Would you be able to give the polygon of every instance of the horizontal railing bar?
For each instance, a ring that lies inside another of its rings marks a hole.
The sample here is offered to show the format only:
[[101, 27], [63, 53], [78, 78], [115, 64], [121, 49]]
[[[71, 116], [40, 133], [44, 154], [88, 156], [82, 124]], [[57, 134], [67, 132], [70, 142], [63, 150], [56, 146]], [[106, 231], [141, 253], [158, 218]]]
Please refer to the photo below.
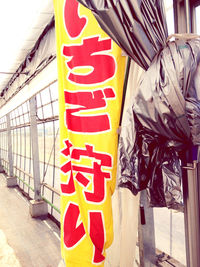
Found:
[[12, 167], [18, 170], [28, 176], [33, 179], [33, 176], [22, 169], [16, 166], [14, 166]]
[[15, 130], [16, 129], [27, 127], [30, 127], [30, 122], [26, 122], [28, 123], [25, 123], [17, 125], [11, 126], [11, 131]]
[[[44, 182], [40, 184], [42, 185], [50, 190], [54, 192], [58, 195], [60, 196], [60, 191], [54, 188], [46, 183], [45, 184]], [[33, 179], [33, 176], [30, 174], [26, 172], [20, 168], [15, 166], [13, 166], [13, 167], [23, 173], [28, 176], [32, 179]]]
[[9, 161], [2, 158], [1, 161], [3, 161], [8, 164], [9, 162]]
[[58, 120], [59, 118], [60, 117], [56, 115], [56, 116], [44, 118], [45, 119], [41, 119], [37, 117], [37, 122], [38, 124], [43, 123], [54, 121]]
[[54, 188], [46, 183], [43, 182], [42, 185], [55, 193], [59, 196], [60, 196], [60, 191]]
[[[46, 202], [54, 209], [59, 213], [60, 213], [60, 208], [59, 210], [56, 206], [43, 196], [42, 195], [42, 199]], [[32, 187], [19, 177], [17, 176], [16, 176], [19, 180], [32, 190], [34, 193], [34, 189]]]
[[43, 196], [42, 195], [42, 199], [46, 202], [54, 209], [59, 213], [60, 213], [60, 209], [58, 208], [48, 200]]
[[31, 186], [18, 176], [15, 177], [17, 178], [29, 188], [34, 192], [35, 191]]
[[[40, 124], [49, 122], [58, 120], [59, 118], [59, 116], [55, 115], [57, 116], [47, 117], [49, 118], [39, 119], [38, 117], [37, 122], [39, 124]], [[28, 123], [25, 123], [17, 125], [11, 126], [11, 131], [14, 131], [12, 130], [28, 127], [30, 127], [30, 122], [26, 122]], [[3, 129], [0, 129], [0, 133], [2, 132], [6, 132], [7, 130], [7, 128]]]
[[5, 148], [6, 149], [2, 148], [1, 148], [1, 151], [9, 151]]
[[[60, 191], [54, 188], [46, 183], [45, 184], [44, 182], [40, 184], [42, 185], [55, 193], [59, 196], [60, 196]], [[13, 167], [23, 173], [28, 176], [32, 179], [33, 179], [33, 176], [30, 174], [26, 172], [20, 168], [15, 166], [13, 166]]]

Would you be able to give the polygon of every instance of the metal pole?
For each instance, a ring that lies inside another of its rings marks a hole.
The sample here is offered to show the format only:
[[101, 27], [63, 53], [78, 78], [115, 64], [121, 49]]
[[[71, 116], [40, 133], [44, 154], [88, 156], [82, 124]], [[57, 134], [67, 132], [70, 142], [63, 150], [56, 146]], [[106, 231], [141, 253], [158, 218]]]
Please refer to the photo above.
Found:
[[30, 124], [31, 136], [32, 152], [33, 168], [34, 186], [34, 200], [38, 201], [41, 200], [41, 190], [40, 173], [39, 156], [38, 145], [38, 141], [37, 122], [36, 116], [37, 114], [37, 106], [36, 97], [34, 96], [29, 100], [30, 108]]
[[173, 0], [173, 5], [174, 19], [174, 32], [177, 33], [178, 33], [178, 11], [177, 4], [177, 0]]
[[[185, 230], [186, 244], [187, 267], [200, 267], [200, 194], [199, 196], [200, 190], [200, 182], [199, 184], [200, 170], [199, 154], [198, 152], [199, 148], [193, 147], [191, 149], [188, 161], [192, 163], [187, 163], [187, 168], [183, 172], [183, 181], [184, 203]], [[185, 5], [186, 25], [186, 32], [191, 34], [191, 22], [190, 1], [188, 0], [184, 1]]]
[[190, 11], [190, 7], [189, 0], [185, 0], [185, 7], [186, 21], [186, 31], [187, 33], [191, 33], [191, 18], [190, 13], [191, 15]]
[[7, 123], [7, 132], [8, 148], [8, 153], [9, 169], [9, 176], [12, 177], [13, 177], [13, 163], [12, 148], [12, 142], [11, 133], [11, 129], [10, 114], [8, 114], [6, 115]]
[[173, 237], [173, 230], [172, 227], [173, 229], [172, 215], [172, 210], [170, 210], [170, 255], [172, 258], [172, 251]]
[[184, 204], [185, 208], [184, 213], [185, 219], [186, 247], [187, 263], [187, 267], [200, 267], [200, 213], [199, 206], [200, 208], [199, 194], [200, 190], [199, 189], [199, 182], [198, 177], [200, 174], [200, 164], [198, 161], [197, 165], [195, 160], [192, 165], [188, 163], [187, 165], [187, 169], [183, 171], [184, 177], [183, 187], [184, 195]]
[[2, 163], [1, 156], [2, 158], [1, 153], [1, 142], [0, 145], [0, 169], [2, 165]]
[[123, 90], [122, 101], [121, 112], [119, 126], [121, 126], [123, 114], [124, 106], [125, 102], [126, 94], [128, 83], [129, 73], [130, 71], [131, 61], [130, 57], [128, 57], [127, 62], [125, 77], [124, 82]]
[[140, 264], [140, 267], [151, 267], [155, 266], [156, 262], [155, 241], [154, 223], [153, 208], [150, 208], [148, 202], [146, 190], [143, 190], [140, 195], [140, 203], [139, 224], [139, 230], [138, 234], [139, 244]]
[[[2, 160], [2, 156], [1, 153], [2, 155], [1, 148], [1, 141], [3, 140], [0, 140], [0, 173], [4, 172], [3, 171]], [[0, 137], [1, 139], [1, 134]]]

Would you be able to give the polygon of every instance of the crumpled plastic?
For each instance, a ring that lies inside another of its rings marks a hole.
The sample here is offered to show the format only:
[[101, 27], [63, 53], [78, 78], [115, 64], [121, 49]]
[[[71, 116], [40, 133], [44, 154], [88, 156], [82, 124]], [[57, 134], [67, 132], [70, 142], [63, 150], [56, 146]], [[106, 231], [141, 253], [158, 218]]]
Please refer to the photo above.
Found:
[[90, 9], [101, 27], [126, 53], [145, 70], [149, 67], [154, 57], [160, 50], [165, 45], [165, 41], [168, 35], [164, 9], [163, 5], [163, 1], [157, 0], [85, 0], [77, 0], [82, 4], [89, 9]]
[[147, 189], [151, 207], [165, 207], [179, 209], [183, 205], [181, 185], [182, 174], [181, 157], [191, 146], [200, 144], [200, 81], [199, 74], [200, 43], [199, 39], [187, 40], [176, 40], [172, 42], [167, 42], [167, 29], [163, 1], [156, 0], [77, 0], [91, 10], [102, 28], [130, 57], [146, 71], [141, 79], [140, 84], [131, 106], [128, 110], [123, 123], [119, 141], [119, 186], [126, 187], [136, 194], [143, 189]]
[[122, 165], [125, 159], [123, 150], [120, 151], [122, 155], [121, 161], [123, 159], [121, 166], [121, 170], [123, 174], [129, 174], [121, 177], [120, 182], [122, 187], [127, 187], [136, 195], [140, 191], [147, 188], [150, 206], [155, 207], [165, 207], [177, 209], [180, 209], [179, 205], [182, 203], [181, 182], [180, 176], [181, 172], [180, 160], [177, 152], [167, 139], [146, 129], [138, 122], [136, 124], [136, 138], [130, 161], [131, 167], [128, 171], [127, 164]]
[[[151, 207], [166, 207], [176, 209], [180, 209], [183, 205], [181, 185], [182, 174], [180, 156], [183, 152], [188, 150], [195, 145], [200, 145], [200, 84], [199, 80], [200, 70], [200, 39], [194, 39], [192, 40], [177, 40], [167, 43], [165, 47], [154, 59], [150, 67], [142, 76], [139, 87], [132, 104], [125, 117], [125, 127], [122, 127], [119, 143], [120, 177], [119, 182], [120, 186], [129, 188], [135, 195], [140, 191], [147, 188]], [[132, 136], [131, 141], [128, 136]]]

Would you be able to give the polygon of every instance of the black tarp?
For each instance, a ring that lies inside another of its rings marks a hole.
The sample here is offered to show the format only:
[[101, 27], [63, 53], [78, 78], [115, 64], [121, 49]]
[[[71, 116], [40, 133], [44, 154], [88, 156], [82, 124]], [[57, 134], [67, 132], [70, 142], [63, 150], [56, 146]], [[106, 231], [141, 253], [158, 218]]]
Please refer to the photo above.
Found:
[[182, 176], [181, 165], [181, 155], [194, 145], [200, 145], [200, 89], [199, 76], [200, 44], [199, 39], [188, 40], [189, 38], [167, 42], [167, 30], [164, 12], [163, 1], [159, 0], [125, 0], [121, 1], [77, 0], [91, 10], [102, 28], [133, 60], [146, 70], [142, 78], [132, 105], [125, 116], [126, 127], [122, 127], [122, 131], [119, 141], [119, 150], [120, 172], [119, 185], [130, 189], [135, 194], [142, 190], [147, 188], [151, 206], [159, 207], [178, 208], [182, 205], [182, 199], [181, 180]]
[[[193, 146], [200, 144], [200, 85], [199, 81], [200, 77], [200, 41], [196, 39], [188, 41], [179, 40], [166, 44], [165, 48], [155, 57], [151, 65], [141, 78], [139, 88], [133, 100], [133, 103], [126, 115], [125, 120], [130, 122], [127, 127], [122, 128], [119, 144], [120, 168], [120, 185], [128, 188], [135, 194], [143, 189], [147, 188], [148, 190], [151, 206], [166, 206], [170, 208], [180, 208], [182, 201], [181, 181], [182, 177], [181, 164], [180, 157]], [[130, 130], [135, 133], [130, 140]]]
[[83, 5], [91, 10], [103, 30], [138, 64], [145, 69], [147, 69], [151, 63], [153, 58], [164, 45], [168, 35], [163, 4], [163, 1], [157, 0], [131, 0], [77, 0]]

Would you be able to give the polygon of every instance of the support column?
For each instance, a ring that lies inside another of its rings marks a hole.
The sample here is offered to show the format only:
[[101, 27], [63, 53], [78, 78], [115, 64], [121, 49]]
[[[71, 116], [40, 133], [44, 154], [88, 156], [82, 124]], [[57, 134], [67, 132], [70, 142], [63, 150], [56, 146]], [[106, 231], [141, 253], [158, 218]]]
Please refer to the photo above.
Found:
[[4, 169], [2, 164], [1, 155], [1, 146], [0, 149], [0, 173], [4, 173]]
[[139, 222], [139, 233], [138, 231], [139, 237], [139, 244], [140, 252], [139, 250], [140, 256], [140, 266], [143, 267], [151, 267], [155, 266], [156, 262], [155, 242], [154, 221], [153, 212], [153, 208], [150, 208], [148, 202], [147, 198], [147, 194], [145, 190], [144, 189], [141, 193], [140, 203]]
[[187, 33], [191, 33], [191, 20], [190, 5], [190, 1], [188, 0], [184, 0], [185, 7], [186, 21], [186, 31]]
[[13, 161], [12, 146], [11, 129], [10, 114], [8, 114], [6, 115], [7, 125], [7, 132], [8, 148], [8, 154], [9, 168], [9, 172], [7, 178], [7, 187], [15, 187], [17, 184], [17, 178], [13, 176]]
[[4, 169], [0, 161], [0, 173], [4, 173]]
[[[199, 183], [200, 175], [200, 161], [199, 154], [197, 157], [197, 150], [195, 153], [195, 149], [191, 147], [191, 151], [187, 152], [189, 155], [186, 156], [186, 151], [184, 151], [182, 156], [183, 172], [183, 184], [184, 206], [185, 234], [186, 256], [187, 267], [200, 267], [200, 204], [200, 181]], [[185, 0], [179, 1], [174, 0], [174, 4], [176, 8], [175, 11], [177, 25], [176, 29], [178, 33], [191, 33], [191, 26], [192, 22], [191, 17], [191, 4], [196, 1]]]
[[41, 190], [40, 173], [39, 154], [38, 145], [38, 141], [37, 120], [37, 106], [36, 97], [34, 96], [29, 100], [30, 108], [30, 125], [31, 137], [32, 151], [33, 167], [34, 187], [34, 199], [30, 201], [30, 213], [32, 217], [37, 217], [47, 215], [48, 213], [47, 203], [41, 198]]
[[185, 227], [186, 250], [187, 260], [187, 267], [199, 267], [200, 265], [200, 209], [199, 211], [200, 203], [200, 184], [199, 180], [200, 174], [200, 162], [196, 163], [194, 160], [193, 164], [187, 164], [187, 169], [183, 169], [183, 180], [184, 202]]
[[[185, 230], [186, 249], [187, 263], [187, 267], [200, 267], [200, 181], [199, 183], [200, 175], [200, 159], [199, 155], [200, 148], [195, 146], [191, 147], [191, 151], [188, 151], [189, 155], [184, 163], [185, 167], [187, 165], [186, 169], [183, 170], [183, 182], [184, 204], [184, 208]], [[186, 26], [185, 31], [190, 34], [192, 30], [191, 27], [192, 22], [191, 17], [191, 5], [190, 7], [192, 1], [184, 0], [185, 16]]]

